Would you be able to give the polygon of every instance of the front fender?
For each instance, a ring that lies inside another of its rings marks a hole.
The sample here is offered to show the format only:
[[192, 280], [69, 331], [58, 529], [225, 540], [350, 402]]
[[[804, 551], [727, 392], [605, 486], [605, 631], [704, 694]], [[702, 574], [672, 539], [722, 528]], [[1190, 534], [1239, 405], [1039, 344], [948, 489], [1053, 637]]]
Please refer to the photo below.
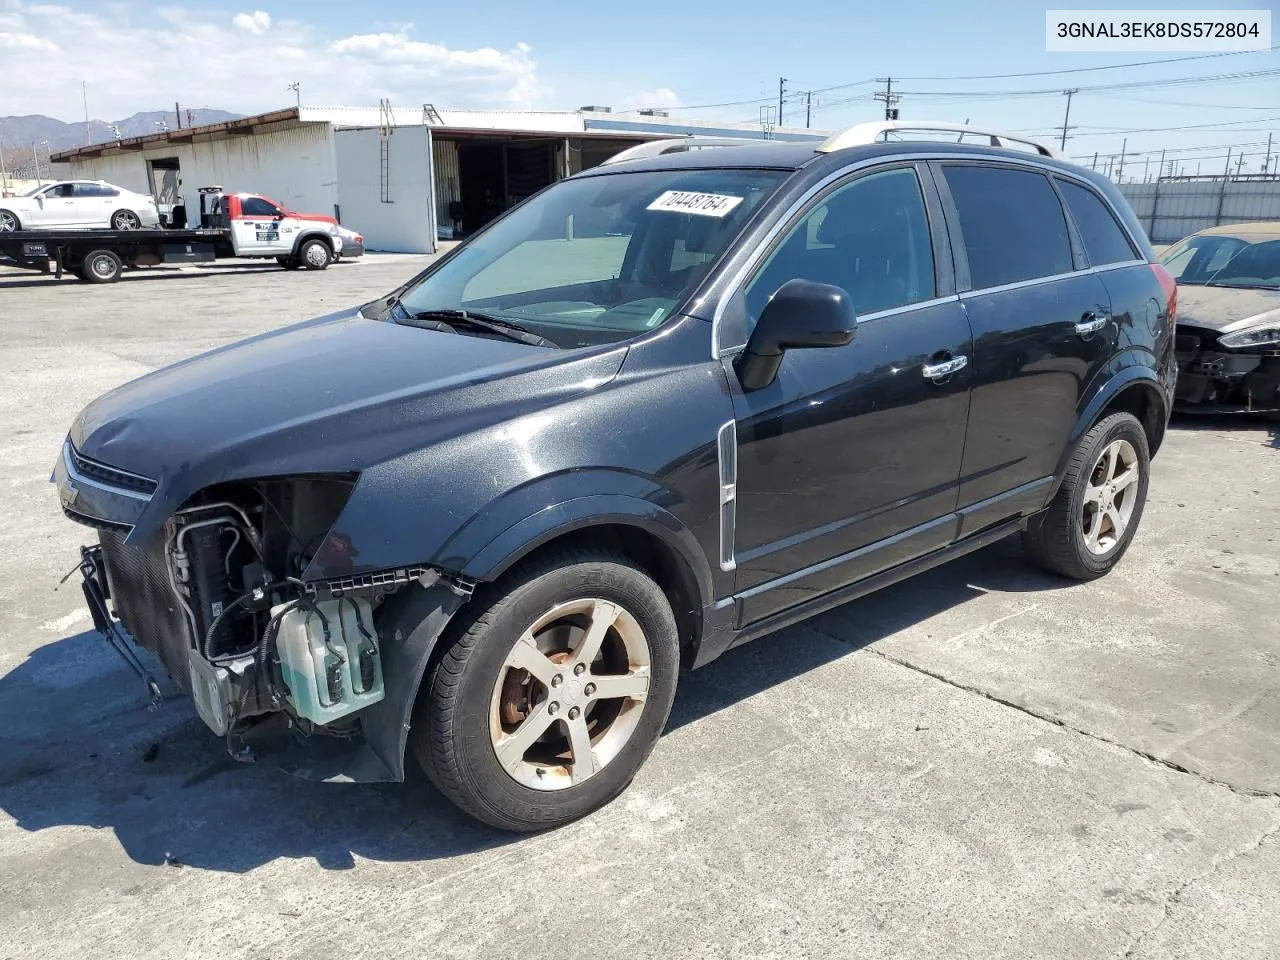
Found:
[[679, 555], [693, 575], [701, 603], [706, 604], [715, 595], [710, 566], [697, 537], [672, 514], [652, 501], [617, 493], [584, 496], [549, 505], [507, 528], [474, 553], [462, 568], [462, 574], [471, 579], [494, 580], [519, 560], [540, 546], [560, 536], [590, 527], [613, 524], [634, 527], [658, 538]]
[[293, 256], [297, 256], [303, 243], [313, 238], [319, 239], [327, 245], [331, 251], [334, 249], [334, 238], [329, 234], [322, 230], [316, 229], [301, 232], [295, 236], [292, 251]]

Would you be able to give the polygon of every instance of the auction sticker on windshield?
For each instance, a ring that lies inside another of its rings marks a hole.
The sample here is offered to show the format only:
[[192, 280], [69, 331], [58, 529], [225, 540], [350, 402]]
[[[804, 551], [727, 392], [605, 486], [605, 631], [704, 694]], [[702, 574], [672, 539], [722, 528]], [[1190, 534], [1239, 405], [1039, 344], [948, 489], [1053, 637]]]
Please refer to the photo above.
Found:
[[646, 207], [648, 210], [678, 212], [721, 218], [731, 212], [743, 199], [743, 197], [685, 191], [666, 191]]

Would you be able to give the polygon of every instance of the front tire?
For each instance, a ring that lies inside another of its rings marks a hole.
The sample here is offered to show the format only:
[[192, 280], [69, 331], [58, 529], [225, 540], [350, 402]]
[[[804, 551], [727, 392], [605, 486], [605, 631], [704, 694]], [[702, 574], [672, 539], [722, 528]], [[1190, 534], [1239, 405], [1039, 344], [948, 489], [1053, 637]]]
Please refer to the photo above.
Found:
[[112, 229], [119, 230], [138, 230], [141, 226], [141, 222], [139, 217], [133, 212], [129, 210], [118, 210], [112, 216], [110, 222]]
[[327, 268], [330, 262], [331, 250], [322, 240], [312, 239], [303, 243], [299, 250], [298, 259], [307, 270], [323, 270]]
[[1032, 518], [1023, 538], [1030, 555], [1046, 570], [1077, 580], [1092, 580], [1107, 574], [1126, 552], [1136, 532], [1145, 504], [1149, 479], [1150, 459], [1146, 434], [1138, 420], [1129, 413], [1115, 413], [1103, 419], [1081, 438], [1069, 461], [1061, 487], [1047, 510]]
[[674, 696], [679, 663], [678, 637], [671, 607], [657, 583], [626, 559], [587, 548], [550, 552], [513, 570], [484, 597], [474, 598], [424, 685], [419, 713], [410, 736], [413, 751], [435, 785], [463, 811], [492, 826], [511, 831], [532, 831], [565, 825], [606, 805], [625, 789], [662, 734]]
[[0, 233], [15, 232], [21, 229], [21, 223], [17, 215], [6, 209], [0, 209]]

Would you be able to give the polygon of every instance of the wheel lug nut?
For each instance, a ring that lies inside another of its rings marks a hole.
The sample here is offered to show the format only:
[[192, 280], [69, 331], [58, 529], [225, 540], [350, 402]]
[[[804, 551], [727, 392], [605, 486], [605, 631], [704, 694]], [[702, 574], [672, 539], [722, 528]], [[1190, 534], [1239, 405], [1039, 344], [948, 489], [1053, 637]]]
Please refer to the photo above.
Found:
[[584, 689], [584, 693], [588, 696], [592, 696], [596, 691], [596, 685], [593, 683], [587, 683]]
[[582, 675], [586, 669], [586, 665], [579, 662], [574, 668], [574, 674], [578, 676]]
[[548, 706], [548, 715], [555, 715], [559, 710], [559, 706], [558, 702], [552, 701]]
[[563, 677], [560, 675], [554, 675], [550, 682], [552, 687], [559, 687], [563, 681]]
[[569, 720], [575, 720], [579, 717], [580, 713], [579, 708], [575, 706], [570, 709], [568, 713]]

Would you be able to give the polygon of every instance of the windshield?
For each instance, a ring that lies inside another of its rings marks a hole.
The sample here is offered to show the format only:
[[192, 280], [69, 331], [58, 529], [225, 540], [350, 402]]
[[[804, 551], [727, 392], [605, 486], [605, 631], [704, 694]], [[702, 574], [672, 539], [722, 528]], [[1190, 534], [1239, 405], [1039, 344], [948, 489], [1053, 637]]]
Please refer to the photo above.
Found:
[[1159, 259], [1180, 284], [1224, 286], [1252, 286], [1274, 288], [1280, 286], [1280, 238], [1253, 243], [1242, 238], [1224, 235], [1193, 236], [1174, 246]]
[[41, 184], [19, 195], [23, 197], [33, 197], [45, 189], [50, 185], [45, 184]]
[[1209, 277], [1207, 284], [1213, 286], [1232, 286], [1280, 289], [1280, 239], [1248, 245], [1234, 254], [1228, 262]]
[[404, 293], [399, 304], [408, 314], [445, 310], [466, 310], [525, 328], [564, 348], [624, 339], [660, 325], [697, 285], [760, 203], [786, 175], [785, 171], [714, 169], [620, 173], [563, 181], [521, 206], [463, 247], [452, 259]]

